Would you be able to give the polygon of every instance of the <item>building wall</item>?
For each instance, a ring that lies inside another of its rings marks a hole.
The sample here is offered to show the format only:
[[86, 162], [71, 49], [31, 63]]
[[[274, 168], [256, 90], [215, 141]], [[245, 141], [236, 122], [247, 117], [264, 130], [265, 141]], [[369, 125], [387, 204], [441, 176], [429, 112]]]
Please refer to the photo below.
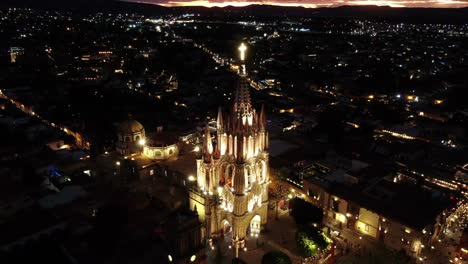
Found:
[[205, 202], [206, 204], [205, 198], [202, 194], [194, 190], [190, 190], [189, 193], [189, 204], [190, 210], [195, 210], [198, 214], [199, 220], [202, 224], [201, 230], [201, 236], [204, 241], [206, 238], [206, 223], [207, 219], [206, 218], [206, 212], [205, 208], [206, 208]]
[[144, 146], [143, 150], [143, 154], [147, 156], [152, 159], [159, 160], [164, 160], [173, 157], [177, 157], [179, 153], [179, 149], [176, 143], [165, 147], [158, 147]]
[[119, 133], [118, 136], [118, 141], [116, 145], [116, 149], [119, 154], [122, 155], [128, 155], [141, 151], [141, 146], [139, 149], [138, 142], [141, 139], [145, 139], [145, 134], [144, 129], [143, 131], [132, 133], [125, 134]]
[[309, 196], [314, 204], [320, 207], [324, 210], [325, 214], [324, 222], [330, 223], [337, 228], [348, 228], [358, 233], [378, 240], [382, 242], [388, 247], [397, 250], [403, 249], [408, 254], [414, 257], [419, 257], [424, 249], [429, 249], [434, 227], [428, 227], [424, 230], [416, 230], [408, 227], [396, 221], [392, 220], [352, 202], [328, 193], [323, 187], [309, 181], [304, 181], [304, 190]]
[[363, 208], [360, 208], [358, 219], [356, 222], [355, 228], [359, 233], [370, 236], [374, 238], [378, 238], [378, 232], [380, 223], [379, 222], [379, 215]]

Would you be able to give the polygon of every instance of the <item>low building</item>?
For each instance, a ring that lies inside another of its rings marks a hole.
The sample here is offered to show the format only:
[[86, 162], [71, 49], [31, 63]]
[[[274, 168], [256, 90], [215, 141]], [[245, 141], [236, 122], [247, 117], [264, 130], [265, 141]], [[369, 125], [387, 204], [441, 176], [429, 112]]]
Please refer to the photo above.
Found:
[[143, 154], [149, 158], [155, 160], [165, 160], [170, 158], [177, 157], [179, 153], [179, 149], [178, 142], [177, 138], [169, 133], [161, 131], [163, 130], [158, 128], [158, 132], [151, 136], [147, 138], [145, 144], [143, 148]]
[[[189, 210], [184, 211], [180, 210], [167, 217], [161, 224], [161, 229], [159, 229], [162, 237], [163, 237], [168, 251], [168, 261], [174, 263], [203, 263], [206, 257], [203, 250], [205, 246], [201, 231], [202, 223], [199, 221], [197, 213]], [[170, 230], [170, 232], [164, 231], [165, 230]]]
[[[445, 221], [443, 212], [451, 206], [451, 201], [437, 190], [431, 189], [426, 186], [422, 187], [402, 178], [384, 177], [365, 178], [363, 175], [353, 176], [341, 171], [333, 171], [328, 174], [304, 179], [303, 185], [304, 190], [315, 204], [323, 208], [325, 213], [324, 221], [327, 226], [338, 231], [345, 228], [352, 230], [364, 236], [370, 237], [380, 241], [390, 248], [397, 250], [405, 250], [410, 256], [419, 257], [423, 249], [438, 239]], [[380, 173], [385, 176], [385, 169]]]

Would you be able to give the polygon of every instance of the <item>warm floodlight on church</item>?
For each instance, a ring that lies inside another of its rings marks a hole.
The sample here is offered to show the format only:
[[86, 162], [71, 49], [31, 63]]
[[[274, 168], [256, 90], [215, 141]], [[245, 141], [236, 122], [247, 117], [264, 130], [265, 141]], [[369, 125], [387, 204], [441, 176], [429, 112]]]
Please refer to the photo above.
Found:
[[144, 146], [146, 144], [146, 140], [144, 139], [140, 139], [138, 142], [138, 143], [140, 146]]

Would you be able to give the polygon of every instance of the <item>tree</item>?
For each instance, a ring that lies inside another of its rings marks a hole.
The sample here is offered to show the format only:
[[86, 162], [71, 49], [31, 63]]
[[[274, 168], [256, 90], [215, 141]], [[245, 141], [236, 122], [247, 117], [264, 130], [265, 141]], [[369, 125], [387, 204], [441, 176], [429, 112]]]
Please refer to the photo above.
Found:
[[288, 255], [280, 251], [269, 251], [262, 257], [261, 264], [292, 264], [292, 262]]
[[290, 214], [294, 219], [297, 225], [309, 225], [313, 223], [317, 223], [318, 224], [322, 222], [323, 216], [323, 210], [304, 200], [299, 198], [295, 198], [290, 201], [290, 206], [291, 210]]
[[303, 256], [308, 257], [316, 256], [318, 254], [319, 250], [323, 250], [327, 248], [327, 247], [332, 241], [324, 235], [322, 231], [317, 228], [310, 226], [304, 226], [299, 228], [296, 232], [296, 240], [297, 246]]

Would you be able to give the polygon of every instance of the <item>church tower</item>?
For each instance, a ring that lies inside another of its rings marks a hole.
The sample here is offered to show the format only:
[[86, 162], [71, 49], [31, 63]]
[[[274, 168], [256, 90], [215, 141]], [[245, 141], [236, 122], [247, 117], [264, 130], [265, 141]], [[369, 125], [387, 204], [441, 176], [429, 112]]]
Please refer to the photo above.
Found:
[[242, 64], [239, 69], [240, 79], [235, 94], [235, 99], [229, 113], [223, 113], [222, 108], [218, 110], [216, 135], [212, 136], [207, 126], [205, 131], [202, 150], [196, 161], [197, 167], [196, 187], [191, 189], [191, 207], [199, 212], [200, 220], [207, 224], [204, 234], [206, 238], [225, 236], [232, 237], [232, 242], [237, 255], [239, 249], [244, 247], [248, 236], [257, 238], [267, 221], [269, 171], [268, 134], [265, 129], [266, 121], [263, 105], [259, 113], [254, 109], [251, 103], [248, 82], [244, 62], [246, 47], [243, 43], [239, 48]]

